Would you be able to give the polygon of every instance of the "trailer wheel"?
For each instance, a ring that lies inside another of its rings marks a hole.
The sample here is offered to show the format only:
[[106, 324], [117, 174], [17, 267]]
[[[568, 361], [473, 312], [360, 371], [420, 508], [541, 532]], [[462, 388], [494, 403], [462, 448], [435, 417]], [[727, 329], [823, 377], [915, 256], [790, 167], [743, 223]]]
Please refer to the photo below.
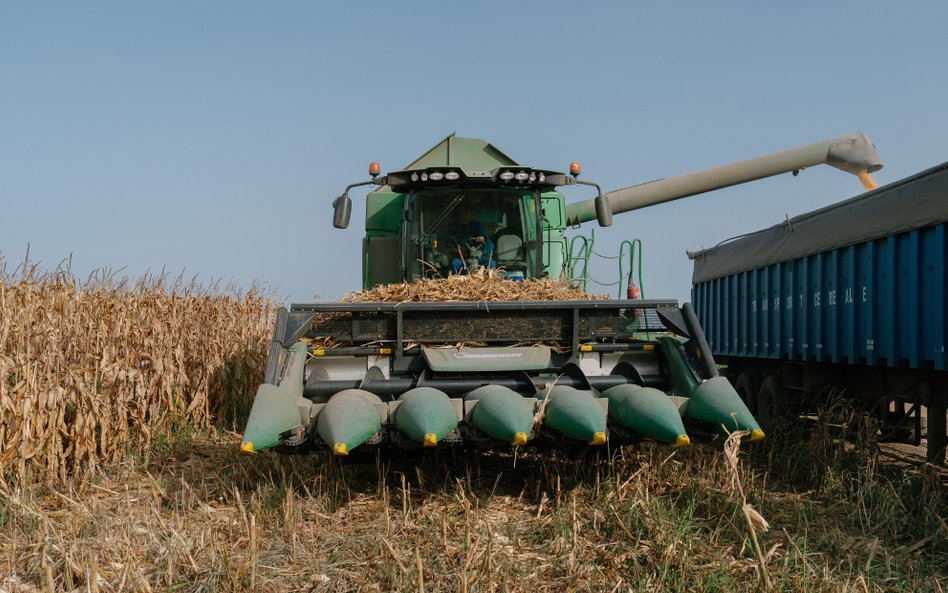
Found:
[[743, 371], [738, 377], [734, 384], [735, 390], [747, 406], [751, 413], [756, 415], [757, 411], [757, 397], [756, 386], [752, 376], [748, 371]]
[[777, 374], [768, 374], [762, 382], [756, 398], [756, 410], [754, 410], [755, 416], [765, 433], [772, 430], [785, 404], [782, 397], [782, 385]]

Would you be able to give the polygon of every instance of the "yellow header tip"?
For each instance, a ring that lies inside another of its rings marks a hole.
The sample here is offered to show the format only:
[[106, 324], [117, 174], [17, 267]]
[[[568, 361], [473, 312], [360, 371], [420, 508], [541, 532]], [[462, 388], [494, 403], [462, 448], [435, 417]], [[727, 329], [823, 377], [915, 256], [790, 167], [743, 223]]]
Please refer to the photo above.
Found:
[[246, 454], [251, 454], [255, 453], [252, 442], [248, 441], [241, 442], [240, 451]]
[[602, 445], [606, 443], [606, 436], [605, 432], [595, 432], [592, 439], [589, 443], [591, 445]]
[[424, 435], [423, 444], [424, 447], [435, 447], [437, 444], [437, 438], [436, 434], [432, 433], [428, 433]]
[[336, 443], [333, 447], [333, 454], [340, 456], [347, 456], [348, 452], [346, 443]]
[[674, 444], [675, 447], [690, 446], [691, 442], [689, 436], [684, 434], [682, 435], [678, 435], [675, 443]]
[[765, 433], [760, 429], [754, 429], [751, 433], [748, 439], [749, 442], [757, 441], [765, 439]]
[[512, 443], [513, 446], [519, 446], [527, 444], [527, 436], [525, 432], [517, 432], [514, 436]]

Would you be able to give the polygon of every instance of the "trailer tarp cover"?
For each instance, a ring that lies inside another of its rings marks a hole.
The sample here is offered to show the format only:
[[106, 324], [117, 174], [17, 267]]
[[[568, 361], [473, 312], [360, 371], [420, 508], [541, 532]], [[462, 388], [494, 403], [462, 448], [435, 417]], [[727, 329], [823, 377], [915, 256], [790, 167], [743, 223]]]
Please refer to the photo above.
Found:
[[783, 223], [689, 255], [694, 262], [693, 284], [841, 247], [908, 231], [948, 220], [948, 161], [927, 170], [861, 195], [790, 219]]

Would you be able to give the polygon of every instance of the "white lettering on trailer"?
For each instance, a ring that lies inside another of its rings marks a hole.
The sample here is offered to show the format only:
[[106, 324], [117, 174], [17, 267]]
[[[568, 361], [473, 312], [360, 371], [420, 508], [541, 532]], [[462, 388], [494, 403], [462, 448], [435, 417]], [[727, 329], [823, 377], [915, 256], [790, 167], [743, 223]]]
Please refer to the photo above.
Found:
[[815, 308], [819, 308], [820, 307], [821, 299], [821, 293], [817, 291], [814, 295], [813, 300], [813, 304]]
[[836, 305], [836, 291], [831, 289], [828, 293], [829, 305], [832, 306]]
[[844, 296], [844, 302], [845, 304], [849, 304], [853, 303], [853, 300], [852, 287], [845, 289]]
[[867, 339], [866, 342], [866, 350], [869, 351], [873, 351], [874, 349], [874, 340], [872, 339]]
[[864, 284], [862, 287], [862, 302], [867, 302], [867, 288]]

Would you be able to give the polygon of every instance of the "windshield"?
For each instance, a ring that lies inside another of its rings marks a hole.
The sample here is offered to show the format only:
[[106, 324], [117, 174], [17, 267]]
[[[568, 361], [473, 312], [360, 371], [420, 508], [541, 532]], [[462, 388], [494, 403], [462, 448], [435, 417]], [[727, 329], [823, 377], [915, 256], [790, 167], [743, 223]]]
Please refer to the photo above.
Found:
[[412, 278], [425, 277], [429, 278], [446, 277], [452, 274], [466, 274], [481, 268], [498, 269], [501, 274], [528, 278], [532, 269], [529, 245], [534, 233], [529, 232], [524, 223], [524, 204], [534, 199], [532, 193], [514, 189], [479, 189], [426, 190], [417, 192], [409, 202], [412, 211], [410, 217], [408, 271]]

